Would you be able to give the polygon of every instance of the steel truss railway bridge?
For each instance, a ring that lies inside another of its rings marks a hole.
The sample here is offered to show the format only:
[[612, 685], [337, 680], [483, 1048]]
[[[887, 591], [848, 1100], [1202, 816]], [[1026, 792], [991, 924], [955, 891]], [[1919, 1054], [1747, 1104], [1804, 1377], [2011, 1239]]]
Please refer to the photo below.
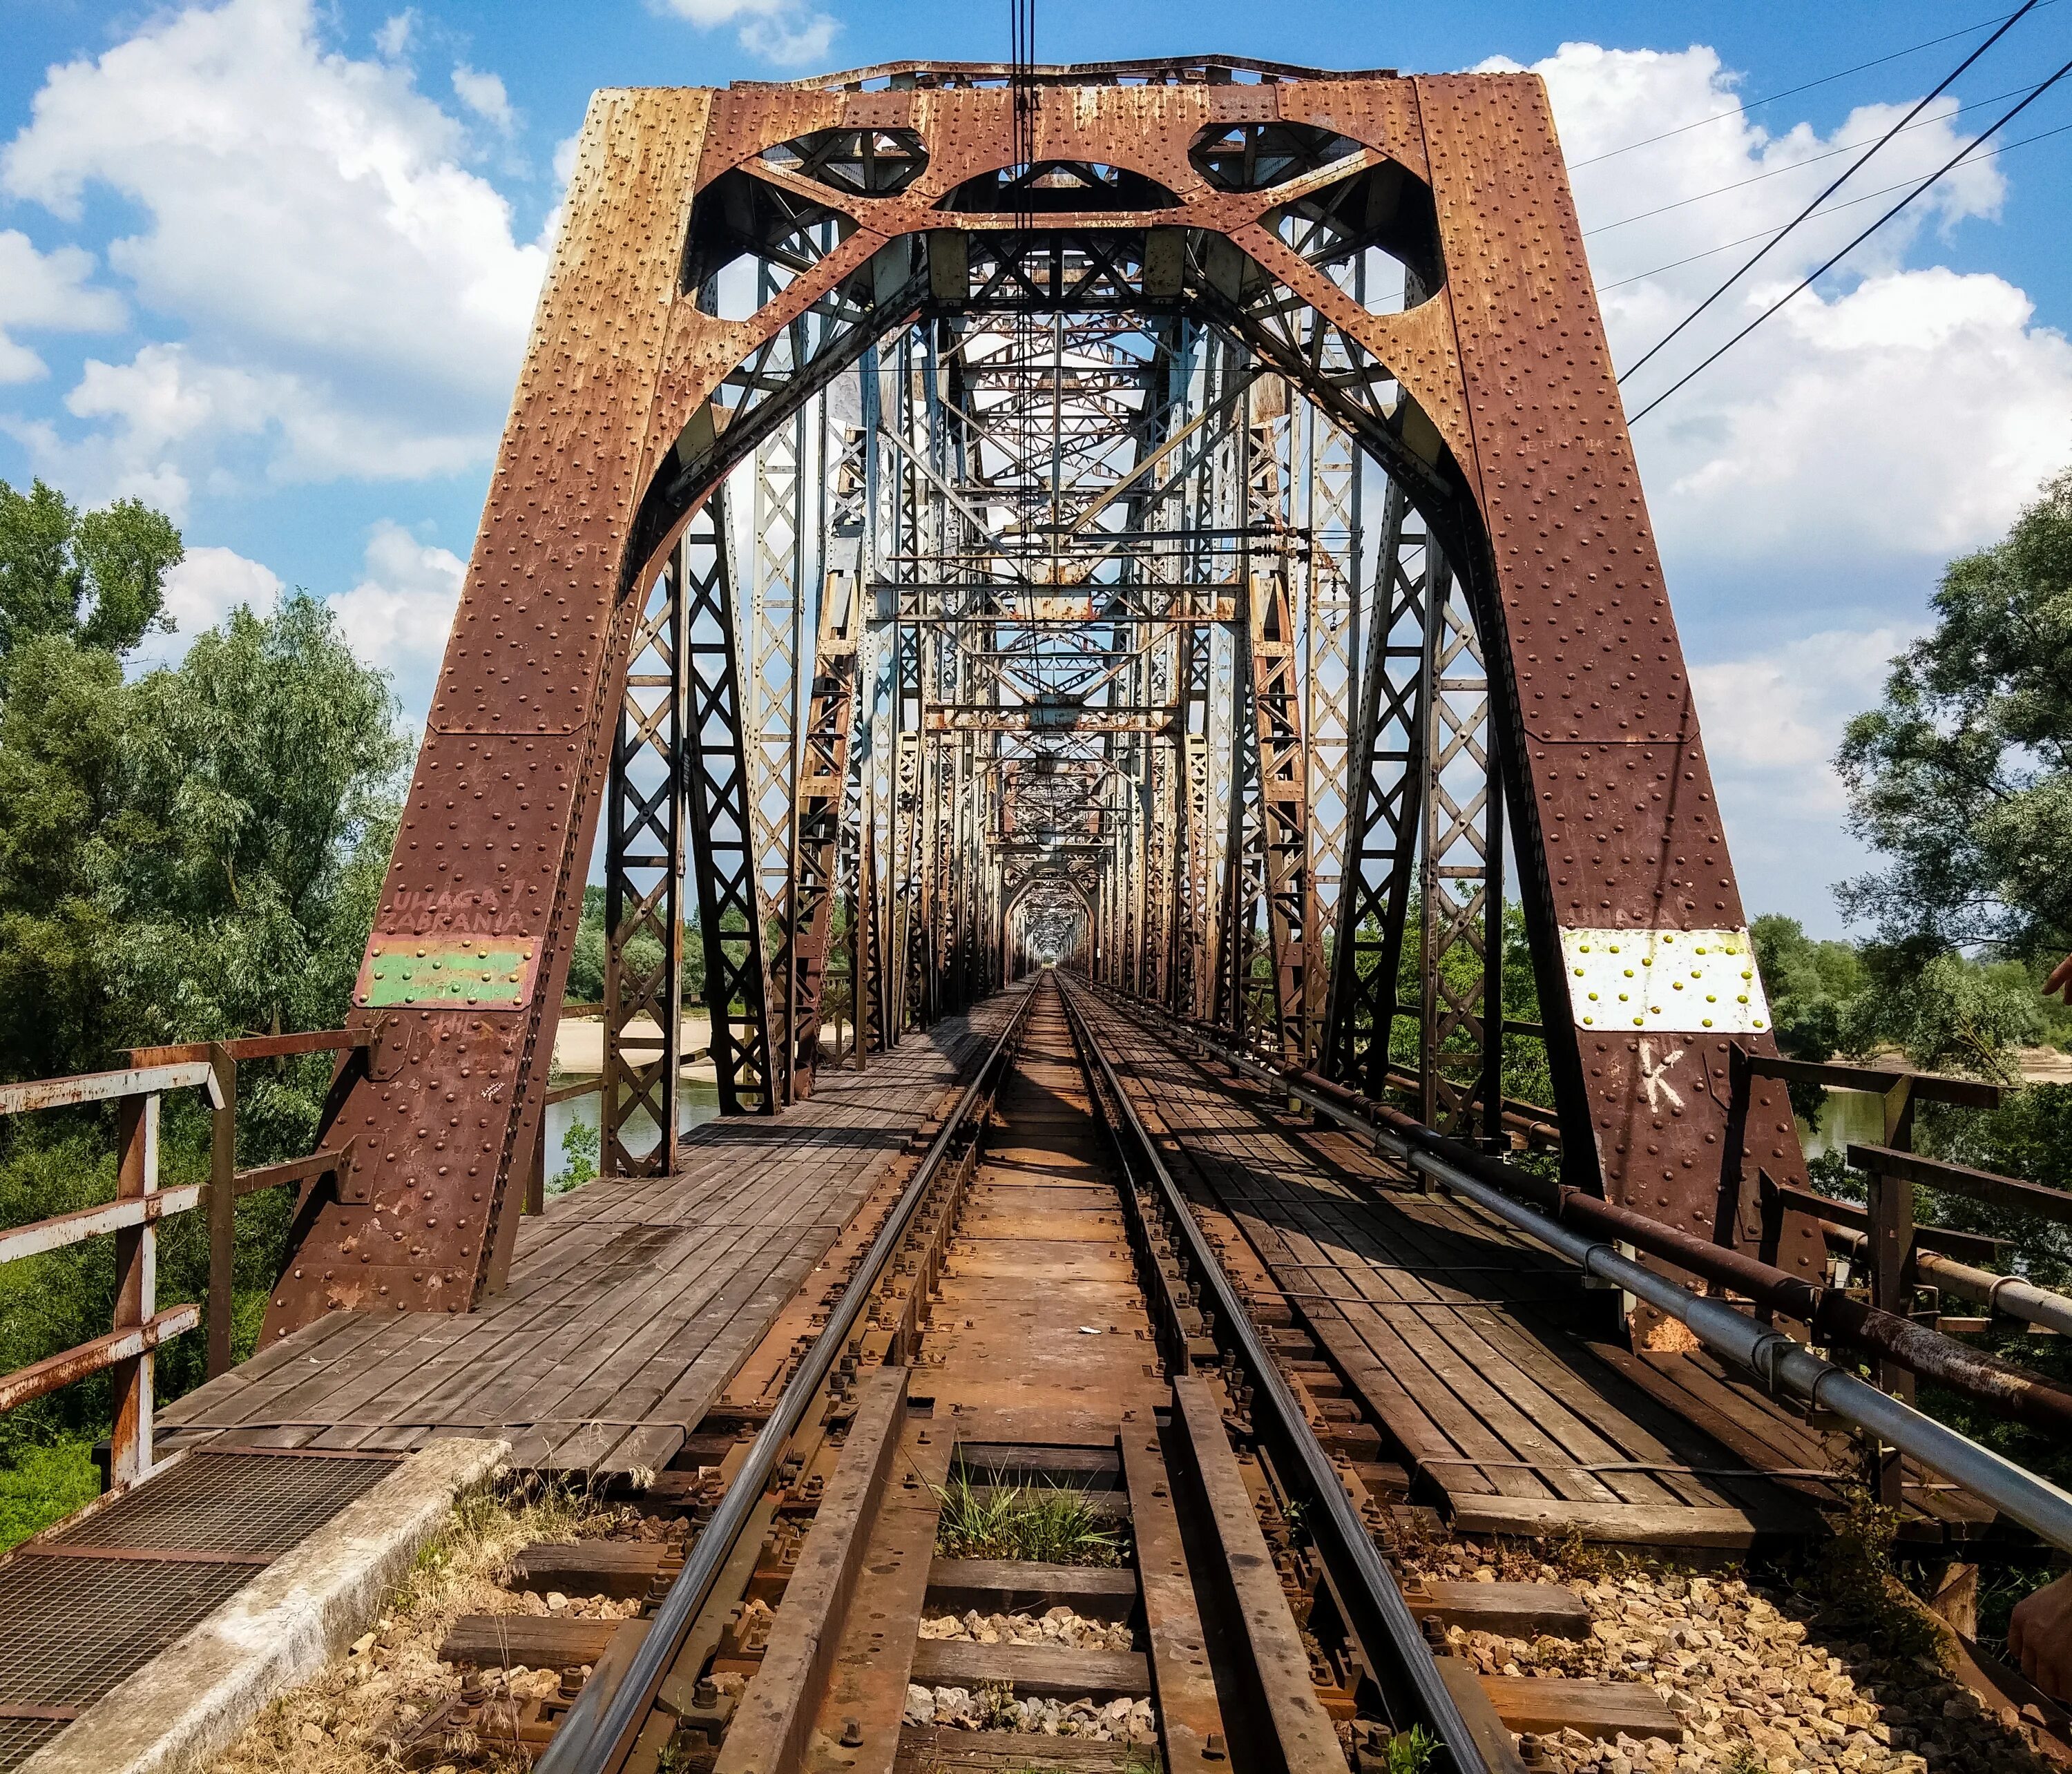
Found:
[[[426, 1729], [521, 1743], [553, 1768], [1029, 1767], [1031, 1735], [946, 1731], [907, 1684], [1153, 1702], [1167, 1767], [1388, 1768], [1390, 1734], [1432, 1733], [1439, 1768], [1518, 1767], [1536, 1730], [1683, 1733], [1653, 1700], [1480, 1683], [1432, 1624], [1488, 1624], [1491, 1600], [1403, 1587], [1383, 1554], [1408, 1529], [1745, 1552], [1805, 1537], [1863, 1460], [1916, 1551], [1961, 1569], [1992, 1542], [2072, 1544], [2072, 1498], [1911, 1408], [1916, 1374], [2062, 1434], [2072, 1397], [1918, 1319], [1920, 1287], [1962, 1297], [1992, 1242], [1912, 1226], [1916, 1184], [2062, 1216], [2062, 1197], [1911, 1155], [1911, 1103], [1989, 1101], [1990, 1086], [1779, 1060], [1545, 92], [1531, 76], [1403, 76], [1205, 60], [1023, 70], [915, 63], [785, 84], [601, 92], [594, 100], [347, 1029], [140, 1053], [131, 1072], [6, 1088], [0, 1110], [116, 1102], [123, 1188], [113, 1206], [0, 1236], [0, 1259], [112, 1233], [125, 1285], [111, 1336], [5, 1382], [8, 1404], [104, 1367], [117, 1376], [113, 1499], [0, 1563], [0, 1765], [114, 1768], [166, 1683], [191, 1689], [209, 1618], [452, 1440], [498, 1439], [512, 1467], [610, 1484], [679, 1524], [677, 1537], [526, 1567], [649, 1602], [616, 1636], [585, 1618], [457, 1627], [454, 1661], [568, 1667], [558, 1694], [504, 1696], [476, 1669]], [[1133, 1571], [1028, 1575], [931, 1554], [952, 1473], [997, 1491], [1016, 1476], [1072, 1476], [1129, 1528]], [[593, 857], [606, 897], [602, 1178], [547, 1204], [537, 1193], [553, 1041]], [[151, 1350], [199, 1316], [152, 1298], [156, 1221], [205, 1209], [221, 1263], [208, 1385], [154, 1415]], [[340, 1058], [317, 1153], [240, 1172], [233, 1131], [239, 1066], [329, 1046]], [[916, 1639], [921, 1611], [1022, 1596], [1130, 1624], [1134, 1649], [1093, 1664]], [[1786, 1090], [1794, 1078], [1877, 1090], [1889, 1111], [1868, 1209], [1811, 1191]], [[228, 1278], [239, 1194], [295, 1186], [293, 1249], [252, 1357], [232, 1363]], [[218, 1105], [217, 1165], [208, 1191], [156, 1189], [158, 1098], [198, 1087]], [[693, 944], [722, 1116], [684, 1132], [676, 1115]], [[1984, 1278], [1995, 1308], [2049, 1325], [2066, 1301]], [[1511, 1624], [1564, 1630], [1559, 1596], [1505, 1595]], [[1551, 1101], [1507, 1098], [1506, 1058], [1544, 1061]], [[1506, 1016], [1507, 967], [1530, 972], [1538, 1016]], [[1982, 1693], [2062, 1717], [1974, 1663]], [[1117, 1739], [1071, 1765], [1127, 1766]]]

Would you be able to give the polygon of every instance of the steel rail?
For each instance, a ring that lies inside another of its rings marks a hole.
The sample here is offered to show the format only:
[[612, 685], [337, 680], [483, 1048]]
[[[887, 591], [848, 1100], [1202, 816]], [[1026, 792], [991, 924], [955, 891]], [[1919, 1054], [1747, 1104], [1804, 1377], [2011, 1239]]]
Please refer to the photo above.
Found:
[[535, 1765], [538, 1774], [615, 1774], [631, 1752], [673, 1663], [806, 1412], [839, 1358], [853, 1328], [911, 1225], [935, 1175], [972, 1121], [972, 1113], [1019, 1037], [1034, 997], [1033, 988], [1026, 991], [1010, 1020], [925, 1153], [821, 1331], [751, 1446], [747, 1456], [655, 1614], [620, 1680], [606, 1694], [594, 1681], [586, 1684]]
[[2072, 1551], [2072, 1494], [1812, 1353], [1788, 1334], [1755, 1320], [1723, 1300], [1704, 1296], [1620, 1254], [1616, 1246], [1570, 1230], [1431, 1148], [1453, 1144], [1426, 1128], [1429, 1144], [1415, 1143], [1303, 1082], [1189, 1032], [1226, 1063], [1286, 1094], [1407, 1164], [1418, 1173], [1488, 1210], [1597, 1278], [1620, 1287], [1683, 1323], [1708, 1347], [1778, 1390], [1784, 1390], [1865, 1430], [1975, 1493], [2059, 1550]]
[[1375, 1680], [1394, 1706], [1402, 1705], [1420, 1717], [1391, 1719], [1397, 1730], [1420, 1722], [1439, 1737], [1456, 1774], [1489, 1774], [1488, 1765], [1436, 1665], [1432, 1652], [1396, 1582], [1258, 1332], [1075, 998], [1082, 985], [1059, 971], [1061, 994], [1087, 1057], [1097, 1066], [1137, 1147], [1156, 1181], [1172, 1224], [1185, 1243], [1198, 1286], [1213, 1300], [1217, 1331], [1228, 1338], [1252, 1379], [1256, 1423], [1264, 1405], [1264, 1423], [1283, 1460], [1281, 1472], [1309, 1489], [1312, 1511], [1306, 1522], [1330, 1572], [1350, 1630]]

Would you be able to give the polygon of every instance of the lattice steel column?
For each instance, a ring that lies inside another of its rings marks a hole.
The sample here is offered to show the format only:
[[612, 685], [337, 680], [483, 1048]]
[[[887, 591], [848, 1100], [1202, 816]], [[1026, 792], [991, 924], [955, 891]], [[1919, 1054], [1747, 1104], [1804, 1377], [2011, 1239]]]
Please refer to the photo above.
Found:
[[688, 711], [681, 747], [685, 800], [706, 965], [706, 998], [711, 1024], [711, 1049], [722, 1113], [768, 1112], [774, 1109], [762, 923], [755, 885], [730, 556], [723, 508], [723, 489], [716, 489], [687, 528], [677, 557], [683, 584], [683, 644], [687, 662]]
[[[747, 649], [750, 794], [757, 899], [767, 941], [781, 958], [787, 917], [797, 763], [799, 663], [802, 639], [805, 537], [803, 505], [806, 447], [806, 412], [803, 405], [789, 422], [778, 428], [754, 453], [750, 552], [752, 592]], [[778, 1050], [788, 1048], [793, 986], [783, 971], [772, 970], [770, 985], [770, 1023]], [[781, 1069], [777, 1080], [781, 1094], [788, 1086], [787, 1075]]]
[[824, 988], [838, 882], [841, 827], [849, 781], [848, 751], [854, 720], [857, 632], [861, 625], [860, 432], [845, 439], [820, 602], [810, 706], [794, 798], [796, 811], [785, 947], [772, 975], [789, 987], [787, 1100], [798, 1101], [810, 1094], [819, 1061]]
[[1255, 580], [1252, 604], [1252, 708], [1256, 721], [1261, 847], [1263, 850], [1274, 1038], [1279, 1057], [1290, 1063], [1305, 1059], [1304, 1012], [1305, 1001], [1308, 831], [1306, 757], [1289, 598], [1285, 581], [1277, 574], [1264, 584]]
[[1305, 1055], [1314, 1057], [1322, 1052], [1329, 981], [1326, 960], [1338, 942], [1350, 779], [1351, 737], [1356, 689], [1351, 660], [1357, 641], [1358, 588], [1360, 582], [1360, 454], [1350, 437], [1305, 404], [1304, 501], [1309, 548], [1300, 626], [1305, 734], [1307, 749], [1308, 890], [1305, 927], [1309, 951], [1302, 1012]]
[[[657, 576], [646, 596], [635, 629], [609, 770], [604, 890], [606, 939], [600, 1168], [606, 1176], [667, 1176], [675, 1169], [677, 1140], [676, 1092], [680, 1061], [684, 934], [680, 897], [684, 837], [682, 811], [682, 723], [687, 698], [680, 560], [672, 560]], [[653, 1144], [635, 1149], [627, 1143], [627, 1129], [645, 1121], [657, 1131]]]
[[1438, 552], [1400, 489], [1392, 485], [1386, 504], [1368, 626], [1352, 756], [1342, 907], [1334, 951], [1323, 1059], [1326, 1074], [1377, 1098], [1386, 1087], [1406, 918], [1413, 881], [1424, 792], [1427, 715], [1426, 619], [1443, 567]]
[[1443, 572], [1435, 588], [1426, 632], [1425, 807], [1420, 889], [1424, 987], [1420, 1025], [1421, 1115], [1426, 1123], [1449, 1134], [1493, 1133], [1500, 1122], [1500, 1104], [1483, 1095], [1489, 1045], [1486, 1017], [1493, 1010], [1501, 1036], [1501, 992], [1490, 988], [1501, 950], [1488, 942], [1493, 891], [1500, 912], [1500, 844], [1491, 846], [1500, 792], [1483, 658], [1465, 597]]

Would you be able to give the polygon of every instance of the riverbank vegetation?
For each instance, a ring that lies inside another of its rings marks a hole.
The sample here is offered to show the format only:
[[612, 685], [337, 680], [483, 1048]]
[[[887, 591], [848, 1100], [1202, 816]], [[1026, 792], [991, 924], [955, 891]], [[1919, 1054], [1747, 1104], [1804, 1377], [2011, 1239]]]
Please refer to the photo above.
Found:
[[[324, 606], [298, 592], [263, 615], [243, 608], [191, 642], [179, 666], [141, 670], [136, 656], [147, 637], [168, 630], [164, 579], [183, 552], [172, 524], [134, 499], [82, 513], [40, 481], [25, 493], [0, 483], [0, 1079], [112, 1069], [133, 1046], [338, 1025], [344, 1019], [396, 826], [404, 768], [413, 750], [384, 676], [356, 659]], [[86, 1443], [105, 1430], [109, 1403], [105, 1380], [69, 1387], [0, 1417], [0, 1541], [10, 1542], [77, 1502]], [[85, 1109], [0, 1119], [0, 1224], [18, 1224], [110, 1198], [114, 1188], [112, 1117]], [[10, 1370], [105, 1332], [115, 1287], [112, 1240], [101, 1238], [0, 1268], [0, 1371]], [[310, 1150], [330, 1074], [329, 1055], [245, 1067], [239, 1101], [240, 1162], [252, 1165]], [[270, 1190], [239, 1204], [236, 1315], [241, 1348], [249, 1348], [280, 1260], [288, 1202]], [[165, 1102], [160, 1175], [166, 1185], [206, 1180], [208, 1127], [195, 1092]], [[161, 1305], [204, 1296], [206, 1230], [189, 1213], [161, 1226], [158, 1291]], [[157, 1361], [161, 1395], [175, 1394], [200, 1378], [200, 1338], [170, 1343]]]

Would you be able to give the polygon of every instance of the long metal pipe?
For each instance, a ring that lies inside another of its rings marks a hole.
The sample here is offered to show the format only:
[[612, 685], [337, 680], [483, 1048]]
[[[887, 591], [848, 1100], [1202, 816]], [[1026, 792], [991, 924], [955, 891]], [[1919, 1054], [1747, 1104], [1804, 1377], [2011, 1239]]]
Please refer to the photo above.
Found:
[[1217, 1327], [1233, 1344], [1254, 1387], [1255, 1402], [1264, 1407], [1254, 1420], [1273, 1435], [1283, 1475], [1309, 1489], [1311, 1531], [1322, 1548], [1352, 1633], [1377, 1682], [1406, 1698], [1444, 1743], [1455, 1774], [1487, 1774], [1487, 1764], [1439, 1672], [1392, 1573], [1355, 1509], [1328, 1456], [1308, 1429], [1305, 1417], [1202, 1229], [1074, 998], [1081, 982], [1058, 975], [1083, 1053], [1098, 1070], [1162, 1194], [1170, 1223], [1186, 1244], [1191, 1274], [1213, 1308]]
[[[2059, 1549], [2072, 1552], [2072, 1494], [1817, 1356], [1783, 1332], [1757, 1322], [1725, 1301], [1706, 1298], [1621, 1255], [1615, 1246], [1573, 1231], [1448, 1157], [1416, 1144], [1388, 1127], [1334, 1099], [1340, 1086], [1319, 1090], [1309, 1077], [1293, 1078], [1217, 1045], [1218, 1057], [1373, 1142], [1433, 1181], [1482, 1207], [1576, 1263], [1586, 1273], [1621, 1287], [1687, 1325], [1705, 1345], [1776, 1388], [1782, 1388], [1861, 1427], [1978, 1495]], [[1441, 1137], [1420, 1128], [1436, 1144]]]
[[[2019, 1277], [2000, 1275], [1970, 1266], [1943, 1255], [1917, 1248], [1913, 1257], [1918, 1279], [2022, 1320], [2063, 1334], [2072, 1334], [2072, 1298], [2038, 1287]], [[1863, 1231], [1823, 1221], [1823, 1230], [1830, 1245], [1860, 1261], [1868, 1261], [1869, 1239]]]
[[1821, 1343], [1842, 1342], [1894, 1361], [1918, 1376], [1954, 1388], [2047, 1434], [2072, 1437], [2072, 1394], [2050, 1380], [1900, 1316], [1784, 1271], [1732, 1247], [1716, 1245], [1575, 1188], [1529, 1174], [1440, 1135], [1401, 1112], [1367, 1099], [1313, 1072], [1298, 1074], [1296, 1082], [1343, 1107], [1366, 1123], [1386, 1128], [1409, 1148], [1430, 1152], [1514, 1197], [1523, 1196], [1561, 1222], [1634, 1246], [1740, 1294], [1753, 1304], [1802, 1320]]
[[1034, 995], [1026, 988], [1006, 1028], [937, 1135], [764, 1427], [656, 1613], [621, 1680], [605, 1695], [595, 1682], [585, 1685], [536, 1765], [539, 1774], [608, 1774], [623, 1764], [685, 1636], [702, 1609], [724, 1564], [774, 1474], [787, 1444], [845, 1345], [848, 1337], [914, 1218], [935, 1175], [969, 1122], [972, 1111], [1020, 1034]]

